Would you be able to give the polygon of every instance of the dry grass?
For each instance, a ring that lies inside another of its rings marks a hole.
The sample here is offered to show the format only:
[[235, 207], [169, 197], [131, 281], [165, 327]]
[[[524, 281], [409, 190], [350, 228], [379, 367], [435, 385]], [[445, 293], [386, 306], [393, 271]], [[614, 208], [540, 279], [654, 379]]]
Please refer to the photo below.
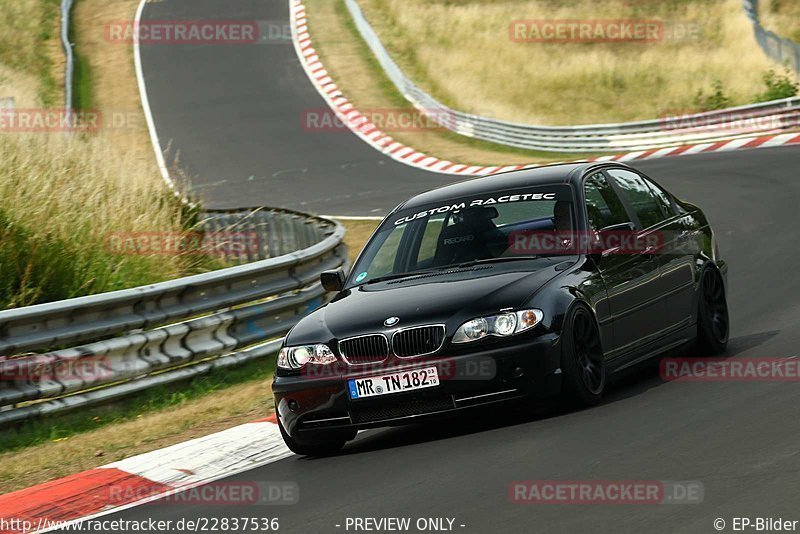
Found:
[[110, 232], [121, 228], [133, 231], [173, 229], [179, 223], [178, 212], [173, 209], [158, 209], [159, 204], [165, 204], [163, 183], [144, 173], [141, 160], [134, 154], [119, 152], [103, 140], [93, 137], [20, 135], [4, 137], [0, 158], [4, 162], [0, 192], [5, 204], [19, 207], [11, 212], [12, 220], [33, 227], [49, 226], [48, 233], [56, 238], [70, 240], [80, 233], [91, 239], [102, 239]]
[[116, 144], [137, 148], [147, 155], [147, 161], [152, 162], [155, 169], [151, 146], [139, 96], [131, 46], [109, 42], [104, 35], [104, 29], [110, 21], [133, 20], [139, 0], [80, 0], [74, 8], [73, 17], [76, 39], [76, 49], [88, 65], [91, 79], [92, 106], [109, 118], [109, 125], [115, 118], [121, 127], [108, 126], [102, 130], [101, 135], [108, 137]]
[[[104, 244], [111, 234], [142, 232], [180, 232], [188, 227], [192, 220], [164, 184], [154, 163], [139, 102], [130, 46], [106, 44], [102, 37], [103, 21], [132, 17], [138, 2], [84, 0], [78, 3], [74, 16], [78, 51], [88, 57], [98, 88], [96, 100], [104, 126], [99, 132], [66, 136], [59, 132], [25, 134], [10, 132], [0, 135], [0, 200], [0, 307], [13, 307], [161, 281], [218, 266], [206, 258], [159, 255], [150, 257], [114, 255]], [[0, 96], [14, 96], [17, 108], [58, 107], [63, 94], [52, 86], [56, 72], [59, 89], [63, 78], [63, 57], [58, 38], [58, 0], [0, 0]], [[112, 116], [127, 118], [121, 128], [107, 128]]]
[[793, 40], [800, 43], [800, 3], [796, 0], [761, 0], [759, 4], [759, 9], [761, 21], [765, 28], [773, 31], [779, 35]]
[[344, 240], [349, 250], [349, 259], [352, 266], [358, 254], [369, 238], [377, 227], [380, 221], [368, 220], [363, 221], [361, 220], [345, 220], [340, 222], [346, 227], [347, 232]]
[[[360, 0], [365, 13], [395, 59], [412, 79], [439, 99], [457, 109], [513, 121], [541, 124], [574, 124], [654, 118], [669, 110], [685, 110], [695, 108], [694, 98], [699, 88], [708, 90], [714, 80], [721, 80], [726, 93], [737, 103], [747, 103], [762, 90], [761, 74], [773, 66], [757, 45], [739, 0], [682, 0], [635, 2], [628, 0], [579, 0], [567, 3], [550, 0], [461, 1], [435, 0]], [[509, 37], [509, 23], [522, 19], [654, 19], [699, 25], [699, 40], [665, 40], [654, 43], [550, 43], [512, 42]]]
[[209, 260], [199, 256], [156, 255], [152, 256], [116, 254], [106, 243], [110, 237], [140, 232], [178, 232], [187, 227], [190, 219], [159, 178], [150, 174], [150, 166], [135, 151], [123, 152], [104, 138], [72, 136], [67, 137], [62, 134], [13, 134], [0, 136], [0, 200], [0, 307], [14, 307], [134, 286], [172, 278], [201, 270]]
[[265, 417], [273, 411], [272, 397], [268, 382], [258, 381], [233, 386], [165, 410], [141, 414], [133, 420], [102, 427], [95, 430], [17, 450], [0, 454], [0, 493], [6, 493], [93, 468], [139, 454], [159, 449]]
[[33, 108], [39, 105], [39, 97], [38, 92], [39, 82], [36, 76], [30, 75], [11, 68], [5, 65], [0, 64], [0, 98], [13, 97], [17, 108]]
[[0, 97], [14, 97], [17, 108], [43, 106], [50, 107], [60, 105], [63, 98], [63, 89], [61, 85], [64, 61], [59, 36], [58, 0], [0, 0]]
[[[323, 0], [306, 0], [305, 4], [311, 33], [315, 48], [320, 55], [326, 68], [346, 96], [361, 110], [388, 110], [409, 109], [410, 105], [397, 92], [393, 85], [389, 82], [354, 28], [349, 14], [341, 1]], [[481, 165], [498, 165], [554, 161], [587, 156], [526, 151], [476, 141], [443, 130], [425, 130], [421, 131], [386, 131], [400, 142], [440, 158], [462, 163]]]

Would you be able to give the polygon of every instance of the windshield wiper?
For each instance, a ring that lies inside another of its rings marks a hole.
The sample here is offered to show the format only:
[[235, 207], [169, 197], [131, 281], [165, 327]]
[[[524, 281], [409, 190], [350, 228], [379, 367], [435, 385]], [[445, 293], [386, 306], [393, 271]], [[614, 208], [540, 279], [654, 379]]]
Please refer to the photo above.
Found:
[[397, 279], [434, 273], [439, 273], [446, 270], [456, 269], [469, 267], [475, 265], [489, 263], [496, 263], [525, 260], [537, 259], [539, 256], [515, 256], [511, 257], [505, 257], [478, 259], [466, 262], [450, 264], [432, 269], [390, 274], [370, 279], [359, 285], [364, 285]]
[[428, 274], [436, 271], [428, 270], [423, 270], [417, 271], [391, 274], [378, 277], [367, 280], [362, 285], [402, 278], [419, 275]]
[[534, 255], [530, 256], [513, 256], [478, 259], [456, 264], [449, 267], [463, 268], [481, 264], [509, 262], [513, 261], [530, 260], [536, 259], [540, 256]]

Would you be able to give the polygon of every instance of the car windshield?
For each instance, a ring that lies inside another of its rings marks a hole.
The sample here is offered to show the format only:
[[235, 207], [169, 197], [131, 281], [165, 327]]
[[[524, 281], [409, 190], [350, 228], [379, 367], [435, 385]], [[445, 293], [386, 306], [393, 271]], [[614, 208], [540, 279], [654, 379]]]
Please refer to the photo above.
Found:
[[544, 255], [565, 254], [564, 246], [570, 240], [575, 228], [573, 197], [569, 186], [560, 185], [493, 192], [402, 210], [387, 219], [371, 239], [360, 256], [350, 276], [350, 286], [476, 263], [522, 260]]

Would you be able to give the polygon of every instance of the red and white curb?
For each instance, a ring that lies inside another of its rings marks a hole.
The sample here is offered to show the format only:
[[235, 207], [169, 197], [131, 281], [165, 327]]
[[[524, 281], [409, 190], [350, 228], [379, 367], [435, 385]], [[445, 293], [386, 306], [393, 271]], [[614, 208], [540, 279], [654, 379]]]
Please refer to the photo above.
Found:
[[[301, 0], [290, 0], [290, 15], [293, 40], [300, 62], [312, 83], [340, 120], [355, 134], [374, 148], [395, 160], [408, 165], [437, 173], [474, 176], [541, 166], [537, 164], [498, 166], [474, 166], [443, 160], [416, 150], [397, 141], [381, 130], [363, 114], [344, 96], [323, 65], [313, 46], [304, 5]], [[621, 162], [714, 152], [720, 152], [743, 149], [781, 146], [800, 143], [800, 132], [743, 137], [717, 142], [669, 147], [582, 159], [577, 161], [617, 161]]]
[[462, 175], [480, 175], [523, 168], [525, 165], [497, 166], [470, 166], [439, 159], [416, 150], [396, 141], [390, 136], [380, 130], [364, 115], [356, 109], [338, 88], [322, 64], [318, 55], [313, 47], [308, 28], [304, 4], [299, 0], [290, 0], [290, 14], [292, 35], [296, 51], [303, 67], [312, 83], [340, 120], [354, 133], [371, 146], [397, 161], [433, 172]]
[[0, 533], [18, 534], [29, 532], [44, 532], [62, 527], [68, 522], [93, 518], [142, 504], [268, 464], [292, 455], [283, 442], [274, 415], [263, 420], [237, 426], [226, 430], [137, 456], [33, 487], [0, 496]]

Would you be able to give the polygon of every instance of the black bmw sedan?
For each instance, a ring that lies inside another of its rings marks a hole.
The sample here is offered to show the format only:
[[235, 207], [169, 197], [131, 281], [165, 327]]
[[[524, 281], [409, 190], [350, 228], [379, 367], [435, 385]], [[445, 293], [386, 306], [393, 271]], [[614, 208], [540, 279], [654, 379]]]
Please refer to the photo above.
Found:
[[693, 342], [705, 356], [723, 351], [727, 343], [726, 265], [719, 254], [712, 229], [702, 211], [696, 205], [680, 200], [640, 172], [619, 163], [580, 163], [549, 166], [482, 177], [422, 193], [400, 204], [382, 222], [360, 254], [349, 274], [337, 270], [322, 274], [323, 287], [336, 293], [332, 300], [300, 321], [288, 334], [278, 357], [273, 390], [280, 429], [289, 448], [298, 454], [321, 455], [339, 450], [360, 429], [409, 423], [420, 418], [457, 413], [471, 407], [531, 396], [557, 395], [588, 406], [600, 401], [610, 373]]

